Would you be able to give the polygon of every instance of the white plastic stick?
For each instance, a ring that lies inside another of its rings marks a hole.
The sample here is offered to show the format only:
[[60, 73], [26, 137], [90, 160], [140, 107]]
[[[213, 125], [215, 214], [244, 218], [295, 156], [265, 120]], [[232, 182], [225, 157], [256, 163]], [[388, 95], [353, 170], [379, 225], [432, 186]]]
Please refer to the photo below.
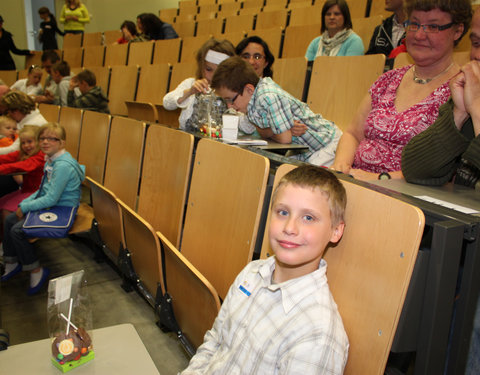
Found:
[[[62, 313], [60, 313], [60, 315], [64, 320], [68, 322], [68, 318]], [[78, 328], [71, 322], [69, 322], [69, 325], [73, 327], [74, 330], [78, 330]]]
[[69, 330], [71, 322], [71, 317], [73, 301], [73, 298], [70, 298], [69, 315], [68, 313], [67, 326], [66, 334], [68, 337], [69, 331]]

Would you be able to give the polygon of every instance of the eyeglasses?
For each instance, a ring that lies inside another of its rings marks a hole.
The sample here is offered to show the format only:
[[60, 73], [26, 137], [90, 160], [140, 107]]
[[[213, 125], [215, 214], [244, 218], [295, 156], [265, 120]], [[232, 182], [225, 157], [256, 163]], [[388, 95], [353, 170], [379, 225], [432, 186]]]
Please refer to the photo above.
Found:
[[240, 94], [238, 92], [232, 99], [224, 98], [224, 101], [228, 104], [234, 104], [235, 101]]
[[415, 32], [422, 28], [425, 33], [437, 33], [444, 30], [451, 28], [455, 23], [452, 22], [448, 24], [443, 25], [431, 24], [421, 24], [407, 20], [405, 23], [406, 30], [410, 32]]
[[244, 53], [240, 56], [245, 60], [250, 60], [252, 57], [255, 60], [260, 60], [266, 57], [258, 53], [256, 53], [252, 55], [248, 53]]
[[51, 142], [60, 141], [60, 139], [55, 137], [39, 137], [39, 141], [42, 142], [46, 140], [46, 141]]

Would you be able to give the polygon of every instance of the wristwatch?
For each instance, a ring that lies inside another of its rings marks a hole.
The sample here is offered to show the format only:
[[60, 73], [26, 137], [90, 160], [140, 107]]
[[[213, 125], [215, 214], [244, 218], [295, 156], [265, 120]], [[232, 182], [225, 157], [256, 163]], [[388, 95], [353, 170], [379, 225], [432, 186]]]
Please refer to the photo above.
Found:
[[383, 172], [379, 174], [378, 179], [379, 180], [387, 180], [391, 179], [391, 175], [387, 172]]

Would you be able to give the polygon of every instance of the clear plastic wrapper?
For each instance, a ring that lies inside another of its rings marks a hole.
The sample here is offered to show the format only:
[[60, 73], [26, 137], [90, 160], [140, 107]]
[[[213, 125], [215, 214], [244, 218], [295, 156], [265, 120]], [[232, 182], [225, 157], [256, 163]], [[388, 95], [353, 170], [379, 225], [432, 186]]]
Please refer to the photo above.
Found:
[[48, 295], [47, 314], [49, 333], [52, 340], [52, 363], [63, 372], [69, 371], [94, 358], [92, 339], [92, 317], [84, 274], [84, 270], [50, 280], [48, 290]]

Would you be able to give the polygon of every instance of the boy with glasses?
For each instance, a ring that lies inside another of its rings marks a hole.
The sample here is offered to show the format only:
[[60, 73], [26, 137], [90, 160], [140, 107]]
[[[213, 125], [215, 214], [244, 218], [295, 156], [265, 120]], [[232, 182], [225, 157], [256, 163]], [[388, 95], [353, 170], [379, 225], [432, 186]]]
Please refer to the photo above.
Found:
[[[297, 159], [317, 165], [330, 166], [333, 162], [338, 141], [342, 134], [341, 130], [332, 122], [323, 118], [320, 114], [314, 114], [307, 105], [285, 91], [270, 78], [259, 78], [249, 63], [237, 55], [226, 60], [219, 65], [213, 77], [211, 85], [229, 106], [240, 112], [247, 114], [249, 121], [254, 124], [261, 137], [265, 139], [271, 139], [276, 142], [285, 144], [292, 143], [306, 145], [309, 150], [303, 154], [295, 155]], [[292, 131], [295, 121], [299, 121], [306, 125], [307, 129], [302, 135], [296, 136]]]

